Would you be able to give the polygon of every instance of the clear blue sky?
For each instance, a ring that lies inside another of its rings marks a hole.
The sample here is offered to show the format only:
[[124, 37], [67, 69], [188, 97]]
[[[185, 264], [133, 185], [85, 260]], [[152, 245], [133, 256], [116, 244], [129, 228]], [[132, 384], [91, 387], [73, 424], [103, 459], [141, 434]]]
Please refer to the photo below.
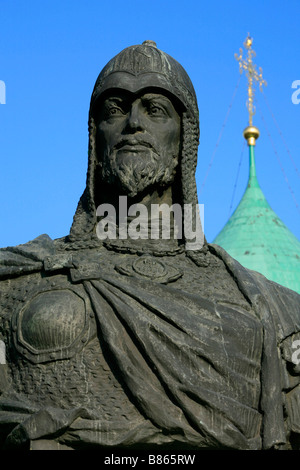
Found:
[[[6, 104], [0, 106], [0, 153], [1, 157], [0, 212], [0, 247], [24, 243], [45, 232], [54, 239], [68, 234], [79, 198], [85, 186], [88, 136], [87, 122], [90, 96], [98, 74], [107, 61], [125, 47], [150, 39], [156, 41], [158, 47], [178, 60], [185, 68], [193, 81], [198, 98], [201, 135], [198, 160], [197, 179], [199, 193], [206, 175], [205, 184], [198, 201], [205, 204], [205, 230], [207, 239], [211, 242], [224, 225], [244, 192], [248, 175], [248, 154], [246, 146], [242, 155], [243, 139], [242, 132], [247, 125], [246, 92], [246, 77], [242, 76], [231, 108], [232, 97], [239, 78], [238, 62], [234, 58], [249, 32], [254, 39], [253, 47], [256, 52], [256, 63], [263, 68], [263, 75], [268, 83], [264, 94], [279, 126], [279, 133], [263, 95], [257, 91], [257, 112], [253, 122], [261, 131], [256, 150], [258, 179], [268, 201], [272, 208], [295, 235], [300, 238], [300, 213], [296, 203], [300, 204], [299, 172], [300, 168], [300, 105], [292, 104], [292, 82], [300, 79], [300, 1], [264, 0], [243, 1], [239, 0], [215, 1], [189, 0], [115, 1], [85, 0], [0, 0], [0, 79], [6, 83]], [[229, 109], [230, 112], [224, 128], [224, 121]], [[238, 182], [234, 190], [239, 167]]]

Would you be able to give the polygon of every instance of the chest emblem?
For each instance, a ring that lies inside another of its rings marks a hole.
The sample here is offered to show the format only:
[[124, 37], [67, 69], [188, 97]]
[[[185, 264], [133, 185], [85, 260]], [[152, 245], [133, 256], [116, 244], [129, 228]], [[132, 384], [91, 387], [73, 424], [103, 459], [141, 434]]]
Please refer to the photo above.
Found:
[[176, 268], [152, 256], [148, 255], [144, 255], [132, 261], [132, 260], [126, 261], [119, 265], [116, 265], [115, 269], [120, 273], [126, 275], [139, 278], [146, 279], [165, 284], [172, 282], [176, 280], [182, 276], [182, 273]]
[[68, 288], [60, 288], [50, 289], [45, 288], [30, 294], [22, 309], [13, 316], [12, 325], [14, 342], [16, 349], [32, 362], [36, 363], [60, 359], [68, 358], [77, 352], [88, 339], [89, 332], [86, 299], [76, 291]]

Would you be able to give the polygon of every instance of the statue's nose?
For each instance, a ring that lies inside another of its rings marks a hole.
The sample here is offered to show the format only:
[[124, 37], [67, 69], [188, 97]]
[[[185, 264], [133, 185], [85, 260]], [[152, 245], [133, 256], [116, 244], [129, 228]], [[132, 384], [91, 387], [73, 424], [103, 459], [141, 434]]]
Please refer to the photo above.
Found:
[[143, 130], [142, 117], [141, 109], [140, 108], [139, 103], [133, 103], [130, 112], [129, 112], [126, 124], [126, 128], [132, 132], [142, 131]]

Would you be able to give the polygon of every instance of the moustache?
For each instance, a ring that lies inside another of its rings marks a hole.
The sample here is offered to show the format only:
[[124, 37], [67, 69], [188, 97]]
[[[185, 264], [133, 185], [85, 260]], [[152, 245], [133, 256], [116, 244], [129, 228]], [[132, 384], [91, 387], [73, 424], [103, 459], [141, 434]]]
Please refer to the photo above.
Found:
[[143, 147], [148, 148], [157, 153], [157, 151], [154, 144], [148, 140], [143, 139], [131, 138], [133, 139], [127, 138], [123, 138], [125, 139], [122, 139], [113, 146], [113, 150], [118, 150], [122, 148], [127, 146], [132, 147]]

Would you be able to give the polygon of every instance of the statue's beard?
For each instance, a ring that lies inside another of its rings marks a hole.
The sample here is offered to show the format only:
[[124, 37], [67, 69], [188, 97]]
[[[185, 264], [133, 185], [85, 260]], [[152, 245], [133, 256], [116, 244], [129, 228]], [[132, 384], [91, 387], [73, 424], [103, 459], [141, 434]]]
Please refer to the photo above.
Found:
[[165, 186], [169, 185], [174, 179], [176, 167], [178, 163], [178, 155], [161, 156], [151, 149], [147, 149], [147, 151], [139, 153], [125, 153], [114, 150], [109, 154], [103, 155], [101, 167], [101, 174], [103, 181], [111, 185], [114, 185], [126, 195], [130, 197], [134, 197], [138, 194], [144, 191], [149, 187], [154, 185]]

